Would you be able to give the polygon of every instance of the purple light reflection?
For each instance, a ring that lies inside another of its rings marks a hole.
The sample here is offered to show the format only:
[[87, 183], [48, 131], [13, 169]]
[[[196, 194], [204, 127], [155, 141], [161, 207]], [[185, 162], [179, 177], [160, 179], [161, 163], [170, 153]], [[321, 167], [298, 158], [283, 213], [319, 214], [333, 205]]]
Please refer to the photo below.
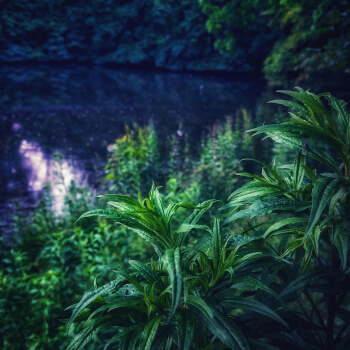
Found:
[[26, 172], [28, 177], [28, 191], [36, 195], [43, 190], [44, 186], [48, 183], [50, 186], [51, 193], [53, 198], [53, 210], [57, 216], [61, 214], [64, 204], [65, 196], [67, 195], [71, 182], [73, 181], [78, 184], [81, 184], [83, 180], [83, 173], [71, 165], [67, 160], [63, 159], [59, 162], [48, 158], [42, 150], [38, 143], [26, 140], [22, 140], [19, 149], [19, 153], [21, 156], [21, 165]]
[[41, 191], [47, 181], [48, 175], [48, 161], [42, 151], [40, 146], [36, 143], [25, 140], [22, 140], [19, 148], [19, 152], [22, 156], [22, 164], [23, 168], [27, 171], [28, 179], [28, 190], [32, 192], [33, 191]]

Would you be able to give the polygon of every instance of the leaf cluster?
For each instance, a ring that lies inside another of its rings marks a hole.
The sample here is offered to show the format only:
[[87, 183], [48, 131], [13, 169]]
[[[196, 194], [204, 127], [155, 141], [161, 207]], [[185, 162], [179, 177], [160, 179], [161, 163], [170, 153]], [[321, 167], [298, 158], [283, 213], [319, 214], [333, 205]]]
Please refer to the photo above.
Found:
[[[209, 226], [200, 221], [216, 201], [212, 199], [196, 205], [186, 202], [171, 202], [167, 206], [157, 187], [152, 186], [148, 197], [135, 199], [124, 195], [104, 195], [113, 209], [94, 210], [83, 214], [81, 218], [96, 216], [105, 217], [132, 230], [153, 245], [158, 258], [147, 263], [129, 260], [127, 266], [115, 266], [116, 279], [86, 294], [75, 306], [68, 326], [77, 323], [77, 334], [68, 349], [81, 349], [97, 334], [104, 329], [114, 330], [109, 343], [120, 349], [290, 349], [345, 349], [350, 341], [348, 316], [349, 266], [349, 158], [349, 128], [350, 116], [343, 103], [329, 94], [316, 95], [298, 88], [297, 92], [285, 91], [294, 101], [279, 100], [274, 102], [285, 105], [293, 110], [290, 121], [280, 124], [261, 126], [250, 131], [263, 134], [297, 151], [293, 164], [279, 166], [274, 162], [270, 165], [262, 164], [262, 176], [246, 173], [240, 173], [252, 180], [234, 191], [217, 216], [224, 214], [224, 221], [216, 217]], [[174, 217], [180, 209], [193, 211], [178, 224]], [[192, 229], [200, 232], [200, 238], [190, 240]], [[310, 168], [307, 163], [317, 160], [315, 169]], [[326, 99], [329, 105], [325, 106], [322, 99]]]

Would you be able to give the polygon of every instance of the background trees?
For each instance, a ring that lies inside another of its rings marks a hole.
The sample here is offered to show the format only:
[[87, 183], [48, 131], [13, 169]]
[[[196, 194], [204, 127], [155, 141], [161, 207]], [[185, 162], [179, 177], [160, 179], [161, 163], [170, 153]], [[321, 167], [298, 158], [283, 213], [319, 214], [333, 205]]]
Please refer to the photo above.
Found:
[[176, 70], [248, 72], [260, 73], [263, 68], [264, 75], [273, 83], [280, 84], [290, 78], [305, 79], [317, 73], [337, 71], [348, 74], [349, 70], [347, 65], [350, 55], [349, 30], [350, 12], [348, 1], [284, 0], [257, 0], [237, 1], [207, 0], [193, 1], [189, 0], [173, 1], [155, 0], [91, 1], [77, 1], [73, 3], [63, 0], [52, 2], [47, 0], [33, 1], [1, 1], [0, 62], [92, 62], [102, 64], [138, 65]]

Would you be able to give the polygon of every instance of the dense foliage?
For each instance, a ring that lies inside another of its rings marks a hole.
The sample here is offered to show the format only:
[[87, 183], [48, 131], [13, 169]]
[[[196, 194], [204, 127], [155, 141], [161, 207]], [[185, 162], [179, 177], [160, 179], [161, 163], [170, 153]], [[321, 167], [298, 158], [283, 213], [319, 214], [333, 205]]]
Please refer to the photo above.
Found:
[[70, 2], [63, 0], [53, 2], [48, 0], [32, 1], [1, 1], [0, 49], [0, 62], [86, 62], [122, 64], [131, 64], [180, 70], [232, 70], [235, 61], [229, 57], [222, 57], [214, 50], [212, 37], [205, 29], [205, 17], [196, 1], [188, 0], [177, 1], [149, 0], [98, 1], [95, 0]]
[[[63, 312], [64, 308], [71, 304], [74, 299], [77, 303], [84, 290], [92, 288], [95, 278], [98, 285], [102, 284], [113, 278], [112, 266], [116, 264], [125, 264], [130, 259], [148, 261], [154, 254], [152, 246], [145, 244], [141, 238], [122, 227], [115, 227], [105, 220], [75, 222], [82, 212], [93, 209], [97, 204], [90, 190], [72, 183], [66, 195], [62, 215], [58, 217], [54, 210], [50, 189], [46, 188], [39, 204], [32, 214], [27, 211], [19, 211], [16, 220], [16, 240], [10, 246], [0, 244], [0, 347], [7, 349], [64, 349], [71, 341], [66, 335], [64, 319], [69, 317], [69, 312]], [[232, 175], [235, 170], [242, 170], [238, 160], [242, 155], [242, 151], [250, 145], [249, 138], [240, 136], [241, 132], [233, 128], [246, 128], [249, 123], [248, 115], [243, 111], [238, 124], [234, 126], [230, 119], [223, 125], [215, 125], [208, 136], [203, 137], [202, 146], [197, 152], [188, 145], [188, 135], [182, 135], [162, 140], [155, 131], [153, 123], [143, 127], [135, 125], [131, 128], [127, 127], [125, 136], [117, 141], [110, 147], [105, 179], [101, 185], [112, 191], [123, 191], [131, 195], [137, 196], [138, 191], [146, 191], [152, 184], [152, 177], [166, 186], [168, 199], [174, 201], [197, 201], [210, 195], [213, 190], [224, 199], [229, 195], [229, 189], [220, 194], [227, 177]], [[217, 178], [210, 183], [207, 160], [212, 156], [216, 167], [210, 171]], [[106, 335], [102, 334], [100, 338], [95, 338], [91, 349], [97, 349], [104, 346]], [[184, 218], [185, 213], [180, 213], [175, 222]], [[235, 142], [236, 146], [232, 147], [231, 142]]]
[[[350, 204], [349, 200], [350, 138], [350, 115], [346, 110], [346, 104], [327, 93], [318, 96], [298, 88], [298, 92], [281, 91], [295, 100], [277, 100], [272, 102], [290, 107], [291, 120], [280, 124], [266, 125], [250, 130], [260, 133], [296, 151], [294, 163], [277, 166], [274, 161], [271, 166], [262, 164], [262, 176], [245, 173], [239, 174], [253, 179], [232, 193], [227, 204], [214, 212], [216, 217], [209, 226], [202, 222], [208, 210], [218, 204], [217, 200], [209, 200], [196, 204], [172, 200], [167, 204], [157, 188], [153, 185], [148, 197], [144, 198], [140, 194], [137, 199], [126, 195], [104, 195], [112, 208], [87, 211], [81, 218], [96, 216], [107, 218], [130, 229], [152, 245], [158, 257], [147, 262], [129, 260], [127, 264], [115, 266], [115, 277], [112, 281], [85, 294], [78, 304], [74, 305], [68, 328], [75, 322], [77, 335], [68, 348], [81, 349], [97, 334], [107, 330], [106, 338], [119, 349], [322, 349], [332, 350], [348, 348], [350, 342], [349, 321], [349, 264]], [[177, 213], [182, 210], [190, 211], [189, 216], [174, 222]], [[313, 159], [317, 162], [314, 169], [310, 168]], [[198, 234], [192, 237], [193, 230]]]
[[208, 16], [207, 29], [216, 36], [215, 47], [222, 52], [236, 54], [241, 51], [245, 52], [245, 57], [249, 57], [249, 53], [256, 52], [262, 52], [264, 63], [264, 73], [269, 80], [276, 84], [282, 84], [289, 78], [296, 76], [300, 79], [306, 79], [311, 75], [322, 72], [330, 73], [337, 70], [341, 73], [349, 73], [350, 44], [348, 39], [350, 34], [350, 9], [348, 1], [344, 0], [339, 1], [325, 0], [321, 1], [311, 0], [250, 0], [246, 1], [232, 0], [228, 1], [212, 0], [200, 0], [203, 10]]
[[137, 239], [122, 229], [117, 230], [111, 225], [102, 221], [95, 223], [74, 225], [78, 214], [93, 207], [94, 200], [88, 189], [79, 189], [72, 185], [66, 197], [63, 216], [57, 217], [52, 208], [52, 200], [48, 187], [32, 217], [22, 214], [16, 218], [17, 236], [18, 241], [9, 246], [1, 245], [0, 256], [1, 261], [0, 280], [0, 347], [4, 349], [61, 349], [68, 345], [69, 341], [66, 336], [66, 328], [61, 319], [65, 317], [62, 311], [71, 301], [77, 298], [86, 288], [90, 288], [97, 275], [99, 281], [106, 281], [112, 277], [109, 266], [132, 256], [141, 260], [150, 255], [150, 250], [139, 244]]
[[74, 1], [28, 1], [22, 0], [8, 1], [2, 0], [0, 14], [0, 62], [92, 62], [100, 64], [125, 64], [164, 68], [175, 70], [251, 72], [259, 73], [263, 68], [266, 77], [275, 84], [282, 84], [289, 78], [307, 79], [319, 72], [349, 74], [350, 43], [348, 39], [350, 35], [350, 8], [347, 0], [296, 0], [232, 0], [228, 1], [216, 0], [172, 0]]

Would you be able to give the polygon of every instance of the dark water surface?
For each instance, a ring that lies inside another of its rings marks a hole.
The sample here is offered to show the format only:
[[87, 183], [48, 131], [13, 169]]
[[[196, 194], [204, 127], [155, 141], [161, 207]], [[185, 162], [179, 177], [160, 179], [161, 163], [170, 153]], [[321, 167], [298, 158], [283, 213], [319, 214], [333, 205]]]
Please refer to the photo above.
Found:
[[105, 158], [107, 146], [124, 133], [124, 125], [135, 122], [143, 124], [152, 119], [161, 135], [189, 133], [194, 142], [217, 120], [222, 120], [228, 115], [234, 115], [239, 108], [244, 107], [253, 112], [263, 87], [263, 82], [259, 80], [228, 77], [128, 70], [116, 70], [98, 67], [67, 66], [63, 67], [47, 66], [0, 67], [1, 92], [0, 97], [0, 216], [5, 226], [4, 218], [10, 215], [13, 200], [17, 198], [26, 206], [32, 206], [46, 183], [50, 182], [53, 193], [57, 192], [57, 202], [61, 191], [56, 177], [57, 164], [52, 160], [55, 152], [60, 152], [64, 155], [61, 170], [66, 180], [76, 179], [80, 180], [97, 165], [102, 165]]
[[[94, 185], [93, 174], [103, 170], [107, 153], [107, 146], [123, 135], [125, 124], [144, 124], [152, 120], [160, 136], [164, 137], [173, 134], [179, 137], [187, 133], [192, 144], [198, 142], [203, 134], [217, 121], [224, 120], [227, 115], [235, 116], [238, 109], [246, 108], [253, 117], [257, 114], [257, 123], [269, 122], [265, 119], [276, 112], [276, 106], [266, 104], [267, 101], [281, 97], [266, 87], [261, 79], [173, 73], [124, 69], [113, 69], [91, 66], [67, 66], [28, 65], [24, 66], [0, 66], [0, 234], [11, 232], [11, 220], [15, 201], [28, 210], [35, 205], [46, 183], [50, 184], [51, 191], [59, 213], [62, 205], [66, 186], [74, 179], [78, 182], [87, 181], [90, 186]], [[318, 81], [307, 82], [301, 87], [310, 88], [316, 93], [330, 91], [336, 96], [350, 102], [350, 87], [346, 82], [320, 77]], [[62, 153], [63, 157], [59, 167], [54, 156], [56, 152]], [[292, 89], [296, 83], [291, 83], [286, 89]], [[63, 174], [64, 184], [58, 175]]]

